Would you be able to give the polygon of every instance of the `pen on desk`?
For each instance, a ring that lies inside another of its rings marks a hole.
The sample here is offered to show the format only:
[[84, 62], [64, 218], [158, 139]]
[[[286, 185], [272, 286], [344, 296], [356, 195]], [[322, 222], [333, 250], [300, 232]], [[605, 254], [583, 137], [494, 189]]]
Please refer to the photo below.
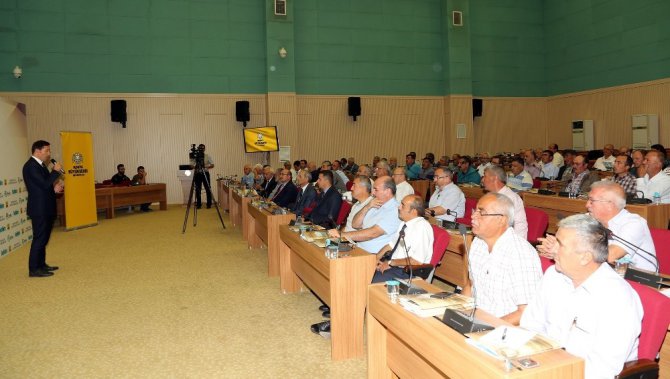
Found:
[[501, 336], [502, 341], [504, 341], [506, 337], [506, 334], [508, 329], [506, 326], [505, 329], [504, 329], [502, 337]]

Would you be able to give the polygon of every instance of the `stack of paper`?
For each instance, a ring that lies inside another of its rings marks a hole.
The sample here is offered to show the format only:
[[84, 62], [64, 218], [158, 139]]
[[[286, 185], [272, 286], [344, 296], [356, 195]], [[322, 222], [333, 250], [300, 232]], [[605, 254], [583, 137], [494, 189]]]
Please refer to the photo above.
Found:
[[509, 326], [500, 326], [493, 330], [489, 331], [468, 334], [468, 343], [499, 359], [505, 358], [499, 352], [503, 350], [514, 352], [516, 357], [522, 357], [556, 349], [561, 347], [559, 343], [549, 338], [528, 330], [522, 328]]
[[399, 300], [401, 305], [407, 310], [421, 317], [428, 317], [442, 315], [447, 308], [454, 309], [461, 309], [473, 308], [474, 302], [472, 298], [458, 294], [453, 294], [445, 298], [435, 298], [430, 296], [433, 294], [422, 294], [420, 295], [415, 295], [401, 296]]

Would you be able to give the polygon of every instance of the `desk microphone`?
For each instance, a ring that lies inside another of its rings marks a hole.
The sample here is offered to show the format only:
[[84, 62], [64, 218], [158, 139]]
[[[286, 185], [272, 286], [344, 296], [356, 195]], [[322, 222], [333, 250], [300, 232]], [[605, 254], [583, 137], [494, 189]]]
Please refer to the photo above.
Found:
[[468, 270], [468, 274], [472, 290], [473, 300], [474, 304], [473, 309], [470, 316], [470, 320], [473, 321], [477, 306], [476, 287], [475, 289], [473, 275], [471, 269], [470, 259], [469, 254], [469, 250], [467, 244], [467, 227], [462, 224], [458, 225], [459, 232], [463, 239], [463, 244], [465, 249], [466, 255], [468, 262], [467, 266]]
[[606, 228], [607, 236], [621, 242], [630, 248], [634, 250], [633, 256], [639, 251], [643, 252], [650, 257], [653, 257], [654, 262], [643, 255], [639, 254], [639, 256], [654, 266], [654, 272], [632, 267], [628, 267], [624, 275], [624, 278], [653, 288], [660, 288], [662, 284], [662, 279], [661, 274], [658, 273], [659, 269], [657, 257], [649, 252], [616, 235], [610, 230]]
[[[51, 163], [55, 165], [58, 162], [54, 159], [51, 159]], [[62, 174], [65, 174], [65, 171], [62, 168], [58, 171]]]
[[[607, 236], [612, 239], [621, 242], [629, 248], [633, 250], [632, 256], [638, 255], [646, 261], [654, 266], [654, 272], [657, 273], [659, 272], [658, 260], [656, 256], [648, 251], [638, 246], [627, 240], [626, 240], [615, 234], [609, 229], [605, 228], [607, 233]], [[648, 256], [653, 258], [653, 261], [641, 254], [635, 254], [639, 251], [644, 252]]]

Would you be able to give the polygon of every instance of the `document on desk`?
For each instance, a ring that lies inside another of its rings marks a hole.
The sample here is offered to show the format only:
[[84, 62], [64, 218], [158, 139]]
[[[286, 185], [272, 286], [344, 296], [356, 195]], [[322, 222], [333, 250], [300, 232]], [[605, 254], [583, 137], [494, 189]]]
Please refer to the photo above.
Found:
[[537, 333], [522, 328], [509, 326], [500, 326], [490, 331], [471, 333], [467, 334], [468, 339], [466, 342], [499, 359], [504, 359], [498, 352], [502, 349], [512, 349], [517, 352], [516, 356], [519, 357], [529, 356], [543, 352], [561, 348], [560, 344], [556, 341]]
[[427, 294], [413, 295], [404, 295], [399, 298], [400, 304], [407, 310], [421, 317], [425, 317], [438, 316], [442, 315], [447, 308], [460, 310], [472, 308], [474, 306], [474, 302], [472, 298], [463, 295], [457, 294], [444, 298], [431, 298], [432, 294], [426, 293]]

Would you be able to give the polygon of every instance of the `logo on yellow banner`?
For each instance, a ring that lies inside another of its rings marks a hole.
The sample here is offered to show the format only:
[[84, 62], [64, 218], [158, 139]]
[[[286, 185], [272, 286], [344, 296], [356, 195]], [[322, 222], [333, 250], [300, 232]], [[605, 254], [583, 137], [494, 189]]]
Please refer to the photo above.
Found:
[[88, 169], [83, 166], [84, 159], [84, 155], [80, 152], [76, 152], [72, 154], [72, 161], [73, 165], [72, 169], [67, 170], [69, 175], [76, 176], [84, 176], [88, 173]]

